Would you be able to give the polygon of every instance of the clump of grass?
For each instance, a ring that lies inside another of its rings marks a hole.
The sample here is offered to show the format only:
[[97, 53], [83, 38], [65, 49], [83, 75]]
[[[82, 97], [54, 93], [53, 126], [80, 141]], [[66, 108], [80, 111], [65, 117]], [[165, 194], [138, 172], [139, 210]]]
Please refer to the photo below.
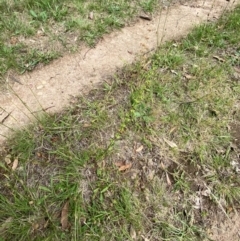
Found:
[[[236, 154], [239, 150], [233, 144], [232, 132], [229, 127], [234, 120], [237, 124], [240, 120], [236, 107], [239, 102], [240, 87], [233, 77], [235, 69], [239, 67], [239, 60], [235, 54], [236, 44], [230, 39], [239, 37], [239, 33], [231, 31], [239, 25], [239, 21], [240, 7], [225, 16], [217, 23], [205, 25], [195, 29], [187, 38], [181, 41], [167, 43], [146, 60], [141, 60], [132, 66], [128, 66], [118, 75], [85, 96], [76, 99], [76, 104], [62, 113], [44, 116], [33, 126], [17, 133], [9, 140], [5, 151], [1, 153], [0, 233], [4, 240], [37, 240], [41, 239], [52, 240], [139, 240], [143, 239], [156, 240], [202, 240], [207, 237], [204, 229], [211, 223], [212, 213], [219, 210], [225, 215], [239, 203], [240, 190]], [[224, 34], [225, 46], [205, 44], [222, 38]], [[207, 32], [215, 32], [203, 38], [203, 30]], [[199, 48], [196, 47], [196, 36], [202, 36], [197, 42]], [[198, 49], [207, 54], [199, 54]], [[68, 221], [63, 226], [63, 218]]]

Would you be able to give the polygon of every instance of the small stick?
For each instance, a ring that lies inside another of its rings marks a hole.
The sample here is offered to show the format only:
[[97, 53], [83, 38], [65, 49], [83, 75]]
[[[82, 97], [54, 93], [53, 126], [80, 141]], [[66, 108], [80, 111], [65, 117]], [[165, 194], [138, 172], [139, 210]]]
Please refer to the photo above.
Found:
[[9, 113], [8, 113], [6, 117], [4, 117], [0, 123], [3, 124], [10, 115], [11, 115], [12, 111]]
[[11, 75], [9, 75], [9, 77], [12, 81], [16, 82], [21, 85], [23, 85], [20, 81], [13, 76]]

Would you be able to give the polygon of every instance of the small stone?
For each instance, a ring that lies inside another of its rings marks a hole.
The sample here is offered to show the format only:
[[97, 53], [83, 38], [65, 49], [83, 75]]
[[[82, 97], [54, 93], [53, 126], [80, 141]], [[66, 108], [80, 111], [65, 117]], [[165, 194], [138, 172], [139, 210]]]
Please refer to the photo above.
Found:
[[36, 87], [37, 90], [41, 89], [45, 86], [42, 85], [40, 85]]

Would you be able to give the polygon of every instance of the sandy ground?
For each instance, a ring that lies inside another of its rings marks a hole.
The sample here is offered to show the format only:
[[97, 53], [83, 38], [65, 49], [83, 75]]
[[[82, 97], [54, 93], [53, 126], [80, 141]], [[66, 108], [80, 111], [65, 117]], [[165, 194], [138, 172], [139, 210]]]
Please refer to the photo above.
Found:
[[[23, 84], [15, 82], [10, 86], [8, 91], [0, 94], [0, 135], [0, 142], [4, 141], [5, 137], [10, 133], [10, 129], [19, 128], [29, 123], [33, 118], [32, 113], [39, 113], [44, 109], [51, 112], [56, 112], [67, 106], [72, 97], [77, 96], [93, 87], [93, 85], [104, 80], [108, 76], [114, 74], [117, 68], [121, 68], [126, 64], [132, 63], [138, 56], [146, 52], [155, 48], [165, 41], [179, 38], [185, 36], [195, 25], [205, 21], [213, 20], [219, 17], [222, 12], [239, 2], [240, 1], [212, 0], [206, 0], [202, 1], [196, 1], [180, 4], [176, 4], [164, 10], [150, 21], [141, 19], [133, 26], [127, 27], [104, 37], [94, 49], [83, 48], [77, 54], [65, 56], [38, 70], [19, 76], [14, 77]], [[229, 219], [219, 222], [218, 217], [210, 232], [213, 241], [240, 241], [240, 219], [237, 213]], [[9, 83], [12, 81], [9, 77]]]
[[212, 225], [209, 229], [209, 235], [212, 241], [240, 241], [240, 221], [239, 210], [226, 217], [227, 216], [222, 213], [220, 215], [216, 215], [215, 220], [214, 219]]

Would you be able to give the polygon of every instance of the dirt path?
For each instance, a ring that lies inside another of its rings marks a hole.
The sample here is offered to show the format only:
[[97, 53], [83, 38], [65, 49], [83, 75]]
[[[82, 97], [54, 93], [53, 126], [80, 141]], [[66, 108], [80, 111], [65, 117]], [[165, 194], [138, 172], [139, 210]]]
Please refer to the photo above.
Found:
[[62, 57], [51, 64], [40, 69], [20, 76], [16, 76], [16, 79], [22, 83], [22, 85], [16, 82], [12, 85], [9, 91], [0, 94], [0, 123], [0, 141], [4, 141], [4, 136], [8, 135], [10, 128], [18, 128], [28, 123], [33, 118], [31, 112], [39, 112], [43, 109], [48, 109], [48, 111], [58, 111], [69, 103], [71, 97], [81, 94], [82, 91], [87, 89], [97, 82], [103, 81], [106, 76], [113, 74], [116, 68], [121, 68], [125, 64], [133, 62], [137, 55], [152, 49], [156, 47], [160, 42], [181, 37], [187, 34], [193, 26], [207, 20], [211, 20], [218, 17], [225, 9], [233, 7], [235, 3], [224, 0], [205, 0], [184, 4], [178, 4], [162, 11], [160, 15], [155, 17], [152, 21], [141, 20], [133, 26], [122, 29], [107, 36], [93, 49], [83, 49], [76, 54]]

